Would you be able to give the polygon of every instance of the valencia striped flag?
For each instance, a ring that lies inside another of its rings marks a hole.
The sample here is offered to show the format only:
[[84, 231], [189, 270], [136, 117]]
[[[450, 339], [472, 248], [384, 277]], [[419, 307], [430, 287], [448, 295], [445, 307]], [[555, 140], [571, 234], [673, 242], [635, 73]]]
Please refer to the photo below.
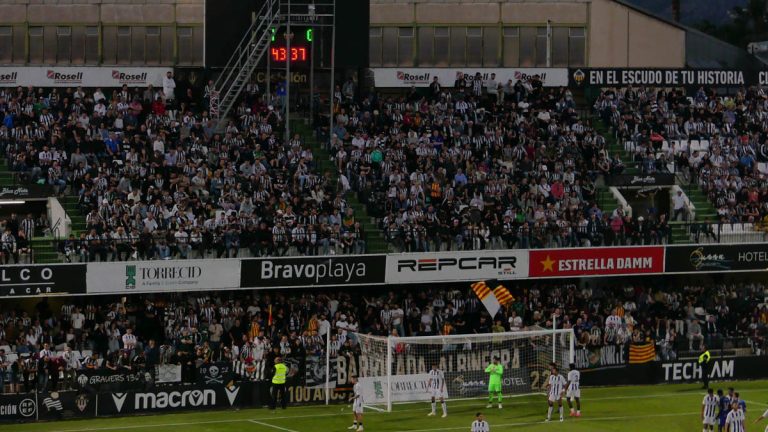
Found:
[[655, 360], [655, 345], [652, 343], [645, 343], [643, 344], [634, 344], [630, 345], [629, 358], [629, 364], [638, 364], [650, 362]]
[[471, 285], [472, 289], [486, 308], [492, 318], [495, 316], [502, 307], [514, 302], [514, 298], [507, 288], [495, 280], [491, 280], [487, 281], [480, 281]]

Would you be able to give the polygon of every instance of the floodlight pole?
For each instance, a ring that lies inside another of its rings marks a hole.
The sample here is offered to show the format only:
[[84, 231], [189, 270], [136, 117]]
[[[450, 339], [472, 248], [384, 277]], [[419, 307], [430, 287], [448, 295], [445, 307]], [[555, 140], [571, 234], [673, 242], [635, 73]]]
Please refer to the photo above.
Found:
[[336, 29], [335, 25], [336, 23], [335, 9], [336, 11], [336, 0], [333, 0], [332, 34], [331, 37], [331, 47], [330, 51], [331, 59], [330, 84], [329, 105], [329, 136], [328, 149], [332, 141], [333, 134], [334, 114], [335, 71], [335, 51]]
[[291, 53], [291, 0], [287, 0], [287, 25], [286, 48], [286, 66], [285, 89], [286, 94], [285, 109], [285, 143], [287, 144], [290, 140], [290, 82], [291, 62], [292, 58]]

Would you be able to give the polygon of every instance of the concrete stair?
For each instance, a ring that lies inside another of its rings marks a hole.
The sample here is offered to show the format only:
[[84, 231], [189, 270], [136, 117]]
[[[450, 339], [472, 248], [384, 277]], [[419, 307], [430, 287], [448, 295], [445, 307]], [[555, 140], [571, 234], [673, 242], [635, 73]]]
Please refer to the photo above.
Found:
[[[345, 198], [349, 206], [353, 209], [356, 220], [360, 222], [366, 236], [366, 242], [368, 253], [387, 253], [389, 250], [389, 246], [375, 219], [369, 216], [365, 205], [360, 201], [355, 193], [348, 193]], [[330, 159], [331, 155], [316, 139], [314, 133], [305, 118], [297, 118], [291, 122], [292, 133], [299, 133], [305, 141], [311, 148], [313, 153], [317, 171], [320, 173], [331, 172], [331, 180], [335, 186], [338, 179], [337, 168]]]

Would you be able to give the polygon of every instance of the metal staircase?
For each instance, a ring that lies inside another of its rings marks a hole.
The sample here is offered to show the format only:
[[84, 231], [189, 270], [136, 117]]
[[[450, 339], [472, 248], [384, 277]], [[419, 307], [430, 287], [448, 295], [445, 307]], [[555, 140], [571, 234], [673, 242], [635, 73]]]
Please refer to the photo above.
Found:
[[269, 48], [271, 39], [271, 33], [270, 29], [278, 24], [280, 0], [266, 0], [256, 15], [256, 18], [233, 53], [214, 85], [214, 91], [211, 96], [211, 116], [216, 121], [218, 129], [224, 129], [227, 116], [237, 100], [242, 91], [246, 86], [255, 69]]

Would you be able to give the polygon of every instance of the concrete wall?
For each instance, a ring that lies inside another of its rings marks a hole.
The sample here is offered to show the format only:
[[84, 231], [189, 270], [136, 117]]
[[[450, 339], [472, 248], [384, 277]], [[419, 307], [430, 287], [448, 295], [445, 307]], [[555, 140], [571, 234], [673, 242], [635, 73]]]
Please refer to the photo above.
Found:
[[587, 30], [587, 67], [683, 67], [685, 63], [685, 30], [610, 0], [510, 0], [500, 1], [478, 0], [371, 0], [371, 26], [391, 26], [448, 25], [457, 24], [478, 25], [501, 24], [513, 26], [545, 25], [548, 19], [554, 24], [584, 26]]
[[0, 22], [5, 23], [18, 23], [27, 22], [33, 24], [143, 24], [147, 25], [172, 23], [193, 24], [202, 24], [204, 20], [204, 8], [205, 0], [12, 0], [12, 5], [7, 1], [0, 5]]

